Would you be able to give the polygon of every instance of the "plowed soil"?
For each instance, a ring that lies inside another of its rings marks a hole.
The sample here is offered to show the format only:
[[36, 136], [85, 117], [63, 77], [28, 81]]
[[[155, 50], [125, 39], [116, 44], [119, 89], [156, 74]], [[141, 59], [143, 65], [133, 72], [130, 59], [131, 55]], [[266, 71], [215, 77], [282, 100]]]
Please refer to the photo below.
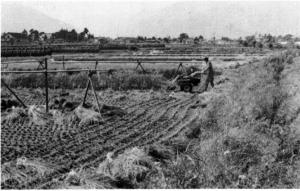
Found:
[[[91, 125], [79, 125], [79, 121], [74, 119], [66, 120], [61, 124], [57, 124], [52, 120], [47, 121], [47, 125], [42, 126], [36, 125], [27, 117], [21, 118], [14, 123], [1, 120], [1, 164], [8, 162], [24, 156], [29, 159], [34, 158], [38, 158], [54, 166], [54, 170], [44, 176], [18, 186], [18, 188], [44, 188], [49, 182], [62, 176], [73, 168], [84, 167], [96, 167], [105, 157], [107, 153], [113, 151], [117, 153], [122, 151], [127, 148], [135, 146], [140, 146], [165, 140], [175, 136], [182, 131], [197, 118], [199, 110], [195, 105], [199, 103], [199, 99], [198, 94], [181, 93], [176, 93], [176, 96], [170, 96], [170, 93], [145, 91], [118, 92], [110, 91], [99, 93], [102, 101], [106, 104], [118, 106], [125, 110], [127, 114], [121, 117], [112, 116], [105, 118], [105, 122]], [[42, 92], [27, 90], [24, 89], [16, 91], [27, 105], [44, 104]], [[80, 100], [84, 91], [70, 92], [70, 95], [66, 99], [76, 99]], [[88, 102], [93, 102], [92, 95], [89, 95]]]

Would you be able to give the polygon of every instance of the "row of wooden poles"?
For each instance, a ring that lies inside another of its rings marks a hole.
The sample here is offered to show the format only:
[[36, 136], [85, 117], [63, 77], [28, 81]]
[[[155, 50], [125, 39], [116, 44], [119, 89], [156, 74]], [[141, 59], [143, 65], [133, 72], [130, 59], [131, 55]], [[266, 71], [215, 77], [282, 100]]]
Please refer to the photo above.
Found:
[[[94, 88], [93, 83], [91, 78], [94, 73], [100, 72], [105, 73], [109, 71], [110, 70], [101, 70], [96, 68], [91, 70], [92, 69], [87, 69], [67, 70], [48, 70], [48, 65], [47, 58], [45, 58], [44, 61], [43, 70], [25, 71], [1, 71], [1, 73], [5, 74], [10, 73], [14, 73], [18, 74], [23, 73], [44, 73], [45, 79], [44, 77], [45, 86], [45, 90], [46, 110], [47, 114], [49, 111], [49, 95], [48, 91], [49, 87], [48, 82], [48, 73], [54, 73], [73, 72], [88, 72], [88, 79], [85, 93], [84, 98], [82, 103], [85, 104], [89, 88], [91, 87], [98, 106], [99, 112], [99, 114], [102, 108], [102, 107], [99, 102], [97, 95]], [[25, 104], [12, 89], [8, 86], [2, 78], [1, 82], [13, 95], [21, 104], [22, 106], [26, 108], [27, 107]]]
[[[85, 104], [89, 88], [90, 87], [91, 87], [100, 113], [101, 109], [102, 109], [100, 103], [99, 103], [97, 95], [94, 88], [93, 83], [91, 78], [93, 74], [99, 73], [109, 73], [113, 70], [105, 70], [97, 69], [98, 61], [96, 61], [95, 68], [93, 69], [78, 69], [66, 70], [64, 60], [63, 61], [63, 70], [48, 70], [48, 61], [46, 57], [44, 60], [44, 65], [43, 62], [39, 62], [39, 64], [38, 69], [39, 69], [41, 66], [42, 70], [38, 70], [19, 71], [2, 71], [0, 72], [4, 74], [11, 73], [19, 74], [24, 73], [44, 73], [45, 79], [44, 77], [45, 89], [46, 109], [47, 114], [49, 111], [49, 96], [48, 91], [49, 87], [48, 82], [48, 73], [54, 73], [75, 72], [88, 72], [88, 79], [85, 93], [84, 98], [82, 103]], [[22, 106], [26, 108], [27, 107], [24, 103], [17, 95], [2, 78], [1, 82], [13, 95], [21, 104]], [[140, 60], [137, 60], [137, 65], [135, 69], [137, 71], [139, 67], [143, 72], [143, 73], [147, 73], [146, 71], [141, 64]], [[177, 69], [177, 73], [178, 73], [180, 69], [184, 69], [183, 65], [184, 64], [180, 63]]]

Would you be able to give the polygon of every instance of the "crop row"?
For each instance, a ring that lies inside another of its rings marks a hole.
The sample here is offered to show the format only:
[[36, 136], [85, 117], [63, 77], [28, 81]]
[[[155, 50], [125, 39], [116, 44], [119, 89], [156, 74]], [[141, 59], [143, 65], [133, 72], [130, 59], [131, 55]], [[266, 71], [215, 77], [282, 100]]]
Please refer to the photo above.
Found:
[[183, 122], [191, 118], [193, 113], [191, 106], [195, 103], [195, 99], [189, 99], [179, 100], [169, 97], [164, 97], [160, 98], [154, 97], [152, 99], [133, 104], [127, 108], [128, 114], [121, 118], [117, 119], [109, 119], [103, 124], [99, 124], [84, 126], [79, 126], [78, 121], [74, 120], [64, 124], [54, 125], [52, 120], [45, 127], [29, 124], [27, 120], [20, 121], [15, 124], [2, 124], [2, 162], [12, 160], [24, 155], [27, 157], [40, 157], [58, 167], [49, 175], [38, 180], [37, 179], [20, 186], [26, 188], [34, 188], [50, 181], [54, 178], [61, 176], [72, 168], [76, 168], [82, 166], [88, 167], [97, 165], [103, 160], [106, 153], [111, 151], [120, 152], [129, 147], [154, 143], [172, 132], [178, 132], [177, 127], [181, 127]]

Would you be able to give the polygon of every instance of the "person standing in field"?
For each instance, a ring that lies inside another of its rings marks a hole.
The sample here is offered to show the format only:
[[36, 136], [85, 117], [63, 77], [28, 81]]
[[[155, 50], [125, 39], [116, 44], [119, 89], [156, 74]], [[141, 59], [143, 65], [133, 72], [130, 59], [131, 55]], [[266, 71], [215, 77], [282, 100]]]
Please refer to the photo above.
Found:
[[203, 69], [203, 73], [206, 72], [207, 72], [207, 77], [205, 83], [205, 89], [203, 90], [207, 91], [209, 83], [210, 83], [213, 88], [214, 86], [214, 72], [212, 64], [209, 60], [208, 57], [205, 57], [204, 60], [206, 64], [206, 66], [204, 70]]
[[206, 66], [203, 70], [194, 72], [189, 76], [194, 77], [200, 74], [207, 73], [207, 77], [205, 81], [205, 87], [204, 91], [207, 91], [208, 87], [208, 86], [210, 83], [213, 88], [214, 86], [214, 73], [212, 64], [209, 60], [208, 57], [205, 57], [204, 60], [206, 64]]

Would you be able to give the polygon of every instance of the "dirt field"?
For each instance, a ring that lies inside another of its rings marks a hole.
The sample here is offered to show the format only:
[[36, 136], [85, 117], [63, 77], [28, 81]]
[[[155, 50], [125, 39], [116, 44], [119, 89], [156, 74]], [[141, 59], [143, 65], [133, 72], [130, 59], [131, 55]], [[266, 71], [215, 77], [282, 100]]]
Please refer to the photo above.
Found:
[[[2, 188], [24, 188], [28, 189], [51, 188], [57, 188], [52, 185], [67, 178], [67, 174], [72, 170], [97, 168], [107, 157], [108, 152], [112, 152], [116, 155], [123, 153], [126, 149], [162, 143], [182, 137], [188, 131], [197, 124], [203, 115], [208, 109], [208, 105], [212, 104], [212, 99], [225, 94], [232, 85], [233, 81], [239, 80], [238, 69], [231, 66], [236, 66], [236, 62], [243, 62], [247, 65], [257, 61], [258, 57], [244, 57], [240, 55], [238, 60], [221, 61], [225, 58], [213, 58], [212, 62], [218, 67], [224, 69], [223, 74], [217, 78], [215, 88], [201, 94], [195, 93], [175, 92], [163, 90], [156, 91], [150, 90], [113, 91], [109, 89], [97, 92], [101, 102], [108, 106], [107, 112], [102, 112], [104, 121], [82, 123], [74, 111], [67, 111], [60, 115], [54, 115], [46, 117], [43, 125], [36, 124], [33, 118], [25, 114], [15, 120], [6, 120], [11, 112], [1, 112], [1, 162], [2, 166], [25, 157], [29, 160], [38, 160], [44, 170], [42, 174], [31, 174], [27, 172], [25, 177], [19, 177], [17, 181], [6, 177], [1, 183]], [[19, 88], [15, 91], [28, 106], [45, 104], [43, 89], [33, 89]], [[298, 81], [299, 67], [294, 66], [285, 70], [289, 76], [284, 82], [293, 86], [295, 95], [299, 93]], [[84, 89], [76, 89], [68, 90], [69, 95], [62, 97], [70, 102], [78, 104], [83, 100]], [[59, 97], [60, 90], [50, 90], [50, 103]], [[299, 114], [292, 124], [299, 134]], [[10, 98], [10, 94], [3, 88], [1, 94], [2, 99]], [[87, 102], [97, 106], [90, 91]], [[119, 108], [118, 112], [109, 112], [110, 105]], [[296, 104], [293, 112], [298, 111], [300, 107]], [[299, 96], [295, 96], [294, 104], [298, 101]], [[294, 62], [300, 62], [298, 57]]]
[[[173, 136], [184, 130], [186, 126], [193, 122], [197, 118], [199, 110], [195, 107], [199, 102], [198, 95], [194, 95], [185, 93], [178, 93], [171, 96], [167, 93], [133, 91], [129, 93], [106, 91], [101, 93], [101, 97], [105, 103], [122, 107], [128, 113], [122, 117], [107, 117], [104, 124], [99, 124], [83, 126], [79, 126], [78, 120], [71, 120], [66, 124], [64, 123], [55, 125], [53, 120], [49, 120], [45, 126], [33, 125], [26, 117], [15, 123], [2, 123], [1, 143], [2, 147], [1, 153], [2, 157], [2, 163], [8, 162], [23, 156], [30, 158], [41, 158], [42, 160], [55, 166], [55, 171], [49, 176], [53, 179], [60, 176], [65, 172], [72, 168], [83, 166], [88, 167], [97, 166], [109, 151], [121, 152], [128, 147], [145, 145], [164, 140]], [[26, 96], [25, 103], [31, 105], [44, 103], [43, 99], [32, 92], [26, 92], [22, 90], [18, 91], [22, 96]], [[26, 188], [36, 188], [49, 181], [45, 176], [45, 180], [41, 180], [37, 183], [29, 182], [24, 183]]]

